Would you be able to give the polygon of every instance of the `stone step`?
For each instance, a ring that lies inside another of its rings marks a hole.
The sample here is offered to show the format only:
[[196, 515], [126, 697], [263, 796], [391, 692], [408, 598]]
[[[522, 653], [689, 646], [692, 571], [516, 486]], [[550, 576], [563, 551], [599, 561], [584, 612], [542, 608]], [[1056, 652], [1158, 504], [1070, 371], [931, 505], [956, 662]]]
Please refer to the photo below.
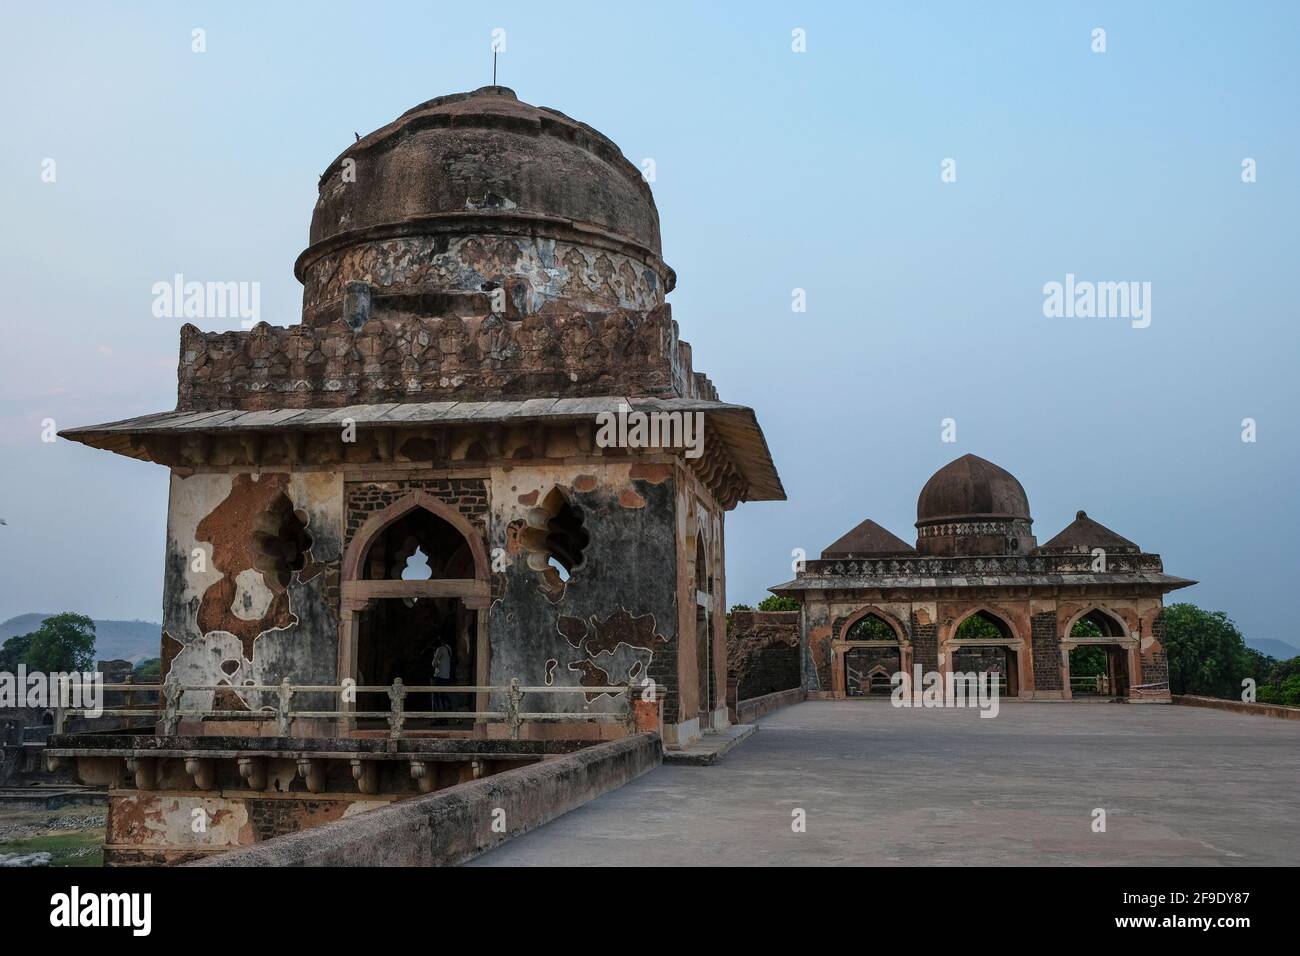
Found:
[[674, 750], [666, 750], [663, 754], [663, 763], [668, 764], [680, 764], [698, 766], [707, 766], [713, 764], [733, 748], [758, 730], [757, 724], [733, 725], [722, 731], [706, 733], [702, 738], [693, 742], [684, 749]]

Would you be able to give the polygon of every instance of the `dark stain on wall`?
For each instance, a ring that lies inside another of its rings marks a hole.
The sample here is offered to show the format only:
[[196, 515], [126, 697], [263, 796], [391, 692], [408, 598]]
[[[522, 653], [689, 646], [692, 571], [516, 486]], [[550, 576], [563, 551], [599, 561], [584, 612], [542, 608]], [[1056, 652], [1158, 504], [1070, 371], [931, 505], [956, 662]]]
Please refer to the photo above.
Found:
[[[584, 511], [584, 526], [591, 532], [582, 565], [571, 575], [558, 602], [552, 604], [534, 571], [517, 554], [505, 573], [502, 599], [493, 603], [489, 625], [491, 644], [491, 684], [505, 684], [514, 676], [534, 685], [544, 683], [549, 659], [559, 660], [565, 666], [554, 669], [555, 683], [564, 683], [563, 673], [579, 675], [570, 685], [620, 684], [648, 674], [665, 705], [665, 720], [676, 720], [676, 530], [673, 482], [632, 480], [632, 489], [643, 504], [628, 508], [619, 501], [629, 486], [586, 481], [564, 489], [574, 505]], [[528, 703], [547, 710], [579, 710], [582, 702], [577, 694], [556, 694], [544, 701]]]

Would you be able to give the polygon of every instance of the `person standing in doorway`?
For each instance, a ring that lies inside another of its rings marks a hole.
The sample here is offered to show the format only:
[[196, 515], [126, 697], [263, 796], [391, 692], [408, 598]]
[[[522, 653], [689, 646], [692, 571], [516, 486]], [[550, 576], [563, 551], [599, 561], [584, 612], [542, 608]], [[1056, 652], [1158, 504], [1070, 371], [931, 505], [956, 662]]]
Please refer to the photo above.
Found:
[[[432, 664], [433, 668], [433, 683], [435, 687], [447, 686], [451, 685], [451, 650], [445, 636], [439, 636], [437, 645], [434, 652]], [[446, 711], [451, 709], [449, 695], [435, 691], [433, 695], [433, 710], [438, 711]]]

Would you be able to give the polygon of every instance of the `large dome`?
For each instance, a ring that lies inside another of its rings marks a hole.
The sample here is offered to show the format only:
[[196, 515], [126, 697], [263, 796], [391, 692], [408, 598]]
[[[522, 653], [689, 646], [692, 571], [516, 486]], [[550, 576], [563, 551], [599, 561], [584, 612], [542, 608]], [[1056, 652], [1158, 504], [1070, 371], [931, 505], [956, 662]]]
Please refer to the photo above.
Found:
[[1036, 544], [1030, 533], [1032, 519], [1026, 494], [1021, 484], [1012, 474], [995, 464], [972, 454], [967, 454], [944, 466], [927, 481], [919, 496], [917, 506], [918, 550], [925, 554], [971, 555], [976, 554], [1025, 553]]
[[[340, 298], [346, 281], [369, 282], [379, 294], [480, 293], [522, 278], [530, 287], [519, 309], [532, 312], [548, 301], [573, 299], [577, 308], [650, 308], [660, 304], [676, 278], [661, 258], [659, 218], [649, 184], [613, 142], [594, 129], [559, 112], [522, 103], [509, 88], [494, 86], [430, 99], [346, 148], [322, 174], [307, 247], [294, 268], [305, 287], [304, 316]], [[464, 251], [456, 247], [467, 239], [476, 239]]]
[[995, 464], [972, 454], [967, 454], [944, 466], [927, 481], [918, 498], [917, 511], [917, 524], [957, 520], [972, 517], [1031, 518], [1027, 496], [1020, 482], [1009, 472]]

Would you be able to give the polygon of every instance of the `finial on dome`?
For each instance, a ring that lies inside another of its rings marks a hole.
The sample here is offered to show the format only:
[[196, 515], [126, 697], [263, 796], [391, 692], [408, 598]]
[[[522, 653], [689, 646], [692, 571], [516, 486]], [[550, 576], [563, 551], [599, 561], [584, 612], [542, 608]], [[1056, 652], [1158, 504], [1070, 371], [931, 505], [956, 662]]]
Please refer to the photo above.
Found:
[[505, 86], [493, 84], [481, 87], [468, 94], [470, 97], [483, 96], [500, 96], [509, 99], [514, 100], [518, 99], [517, 95], [513, 89]]

